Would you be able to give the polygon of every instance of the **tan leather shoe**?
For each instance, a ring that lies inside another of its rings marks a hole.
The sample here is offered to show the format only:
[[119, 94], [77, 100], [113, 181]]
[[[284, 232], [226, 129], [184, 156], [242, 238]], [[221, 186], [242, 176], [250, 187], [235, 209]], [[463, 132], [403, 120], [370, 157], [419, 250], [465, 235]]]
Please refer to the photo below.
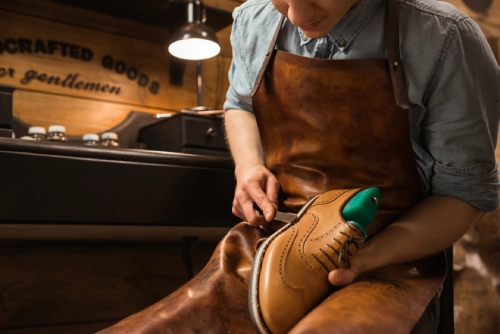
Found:
[[[305, 205], [297, 215], [296, 219], [273, 234], [261, 245], [255, 257], [250, 278], [249, 295], [250, 314], [255, 327], [261, 333], [286, 333], [301, 319], [327, 296], [332, 288], [327, 277], [331, 270], [349, 266], [349, 260], [364, 240], [366, 236], [362, 226], [355, 222], [343, 220], [342, 211], [346, 203], [363, 189], [353, 189], [351, 190], [333, 190], [314, 198]], [[378, 202], [378, 197], [367, 197], [375, 207], [369, 214], [368, 225], [373, 218]], [[379, 196], [378, 189], [374, 188]]]

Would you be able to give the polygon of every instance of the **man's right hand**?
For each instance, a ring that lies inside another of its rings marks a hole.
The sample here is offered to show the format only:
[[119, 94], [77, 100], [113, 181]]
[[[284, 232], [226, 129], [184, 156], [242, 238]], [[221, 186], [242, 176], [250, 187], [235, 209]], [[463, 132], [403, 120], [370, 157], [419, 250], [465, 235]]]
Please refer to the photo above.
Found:
[[[278, 207], [278, 193], [280, 185], [276, 177], [265, 167], [257, 122], [253, 113], [247, 111], [235, 109], [231, 109], [225, 112], [225, 126], [227, 138], [235, 164], [235, 174], [237, 182], [232, 209], [233, 214], [245, 220], [250, 224], [256, 226], [263, 225], [272, 220]], [[256, 208], [257, 206], [264, 215], [264, 218]]]
[[[263, 225], [272, 220], [278, 207], [278, 193], [280, 186], [276, 177], [262, 164], [256, 164], [254, 165], [241, 167], [237, 166], [236, 171], [237, 186], [236, 187], [232, 210], [233, 214], [243, 219], [252, 225], [257, 226]], [[264, 216], [257, 210], [255, 205], [261, 210]]]

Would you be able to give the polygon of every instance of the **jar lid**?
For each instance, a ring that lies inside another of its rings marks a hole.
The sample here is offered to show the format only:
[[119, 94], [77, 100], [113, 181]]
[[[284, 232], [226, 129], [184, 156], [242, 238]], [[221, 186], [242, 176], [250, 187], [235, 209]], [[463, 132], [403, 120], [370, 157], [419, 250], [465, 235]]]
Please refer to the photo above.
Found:
[[48, 128], [48, 132], [56, 132], [65, 133], [66, 131], [66, 130], [65, 126], [59, 125], [52, 125]]
[[82, 140], [85, 141], [99, 141], [99, 136], [97, 134], [89, 133], [90, 134], [85, 134], [82, 136]]
[[31, 134], [46, 134], [46, 131], [44, 127], [34, 126], [33, 126], [29, 128], [28, 133]]
[[30, 136], [23, 136], [19, 139], [28, 140], [34, 140], [34, 138]]
[[118, 140], [118, 135], [116, 133], [112, 132], [106, 132], [102, 134], [101, 137], [102, 140], [109, 139], [114, 140]]

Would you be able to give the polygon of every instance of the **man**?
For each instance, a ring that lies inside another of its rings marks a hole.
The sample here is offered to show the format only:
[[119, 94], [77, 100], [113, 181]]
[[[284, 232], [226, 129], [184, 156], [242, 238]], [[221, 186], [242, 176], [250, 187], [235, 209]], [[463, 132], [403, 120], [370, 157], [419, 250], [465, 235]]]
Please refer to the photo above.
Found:
[[[354, 259], [350, 270], [333, 271], [329, 277], [332, 284], [344, 285], [349, 283], [362, 272], [389, 264], [406, 262], [432, 254], [447, 247], [460, 238], [480, 215], [480, 211], [490, 211], [496, 208], [498, 187], [494, 156], [498, 111], [498, 89], [494, 89], [488, 84], [498, 85], [498, 68], [478, 28], [464, 15], [452, 10], [448, 4], [437, 4], [432, 1], [408, 1], [403, 7], [402, 16], [416, 21], [402, 23], [403, 38], [407, 40], [408, 48], [402, 52], [404, 69], [410, 86], [417, 86], [409, 93], [417, 95], [410, 110], [414, 117], [425, 118], [413, 122], [421, 122], [421, 133], [413, 133], [421, 173], [435, 173], [423, 180], [434, 195], [427, 198], [409, 212], [404, 220], [378, 234]], [[242, 69], [248, 67], [252, 77], [257, 75], [252, 68], [254, 60], [245, 65], [244, 60], [252, 59], [253, 55], [246, 57], [236, 53], [232, 73], [232, 83], [226, 104], [226, 130], [236, 166], [237, 187], [233, 207], [234, 214], [256, 226], [264, 224], [272, 219], [278, 204], [279, 181], [264, 165], [257, 124], [253, 114], [245, 111], [252, 108], [243, 104], [249, 102], [242, 91], [248, 95], [252, 87], [241, 82], [246, 75]], [[336, 44], [325, 40], [334, 38], [334, 32], [345, 33], [347, 24], [336, 28], [338, 23], [353, 6], [364, 6], [363, 11], [372, 10], [377, 1], [342, 0], [308, 1], [287, 1], [271, 0], [274, 7], [298, 28], [294, 40], [286, 43], [304, 44], [304, 38], [315, 46], [302, 46], [304, 56], [314, 47], [319, 54], [319, 42]], [[383, 57], [383, 47], [371, 51], [362, 36], [354, 36], [350, 45], [338, 46], [328, 56], [342, 58], [363, 56], [363, 51], [373, 57]], [[457, 22], [438, 31], [431, 29], [422, 31], [425, 18], [405, 13], [420, 9], [419, 15], [446, 15]], [[252, 7], [270, 8], [266, 1], [250, 1], [238, 14], [244, 18], [247, 12], [258, 11]], [[252, 41], [243, 41], [235, 35], [236, 48], [251, 45]], [[473, 197], [467, 185], [459, 186], [464, 181], [480, 189]], [[422, 68], [433, 77], [414, 78]], [[265, 222], [253, 206], [254, 202], [265, 212]], [[462, 189], [446, 189], [446, 181]], [[481, 102], [482, 97], [487, 97], [488, 105], [473, 105]], [[412, 42], [426, 43], [424, 50]], [[455, 58], [439, 63], [439, 57]], [[451, 95], [465, 94], [462, 96], [435, 96], [439, 93]], [[477, 130], [469, 127], [476, 123], [482, 123]], [[422, 98], [436, 98], [437, 101], [422, 101]], [[263, 30], [259, 22], [252, 29]], [[486, 55], [488, 62], [477, 65]], [[464, 48], [463, 54], [458, 53], [457, 48]], [[433, 236], [428, 235], [428, 230], [434, 230]], [[482, 75], [491, 70], [487, 78]], [[438, 36], [444, 39], [433, 42]], [[319, 38], [318, 43], [309, 40]], [[429, 106], [430, 102], [440, 105]], [[459, 105], [466, 99], [466, 105]], [[431, 172], [432, 164], [437, 164]]]
[[[424, 258], [441, 251], [462, 236], [472, 224], [497, 207], [499, 185], [494, 154], [498, 125], [500, 81], [499, 69], [487, 44], [475, 22], [448, 4], [429, 0], [250, 0], [235, 10], [232, 36], [233, 60], [229, 75], [231, 85], [227, 95], [225, 121], [228, 140], [235, 163], [237, 184], [232, 212], [249, 223], [236, 226], [221, 243], [207, 267], [190, 282], [170, 296], [115, 326], [134, 332], [147, 332], [153, 328], [188, 331], [252, 333], [246, 302], [249, 269], [259, 240], [269, 235], [257, 226], [268, 227], [277, 209], [295, 212], [312, 197], [330, 190], [376, 186], [382, 191], [380, 209], [368, 232], [371, 237], [352, 260], [350, 268], [334, 270], [327, 275], [331, 285], [344, 286], [312, 311], [293, 328], [291, 332], [410, 332], [433, 332], [438, 328], [433, 306], [442, 280], [442, 262]], [[420, 259], [416, 264], [404, 265]]]

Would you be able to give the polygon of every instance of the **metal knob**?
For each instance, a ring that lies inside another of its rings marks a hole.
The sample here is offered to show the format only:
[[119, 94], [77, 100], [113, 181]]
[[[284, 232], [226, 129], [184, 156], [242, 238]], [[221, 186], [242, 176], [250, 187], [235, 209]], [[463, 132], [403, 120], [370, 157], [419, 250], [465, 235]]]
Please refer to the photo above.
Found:
[[206, 131], [206, 135], [208, 136], [215, 137], [216, 135], [216, 130], [212, 127], [211, 127]]

